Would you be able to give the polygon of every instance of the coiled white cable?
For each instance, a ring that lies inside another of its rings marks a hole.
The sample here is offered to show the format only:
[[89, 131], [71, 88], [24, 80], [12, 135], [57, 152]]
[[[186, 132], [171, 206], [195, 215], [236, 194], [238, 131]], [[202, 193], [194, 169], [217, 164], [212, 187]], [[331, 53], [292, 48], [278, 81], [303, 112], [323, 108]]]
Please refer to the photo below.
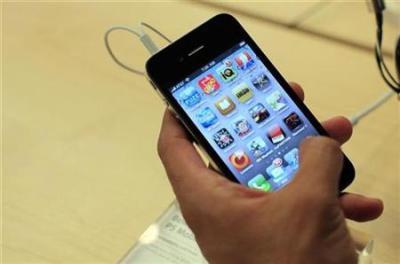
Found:
[[150, 25], [142, 21], [135, 30], [127, 26], [119, 25], [121, 26], [114, 26], [110, 28], [105, 32], [104, 39], [105, 45], [108, 52], [111, 57], [114, 61], [116, 63], [123, 68], [135, 74], [144, 75], [144, 71], [136, 69], [132, 67], [127, 65], [119, 60], [112, 51], [109, 40], [111, 33], [118, 30], [128, 32], [137, 36], [142, 43], [151, 55], [157, 52], [159, 49], [152, 40], [150, 36], [143, 30], [143, 26], [149, 29], [158, 35], [166, 41], [166, 42], [171, 43], [171, 40], [159, 31]]

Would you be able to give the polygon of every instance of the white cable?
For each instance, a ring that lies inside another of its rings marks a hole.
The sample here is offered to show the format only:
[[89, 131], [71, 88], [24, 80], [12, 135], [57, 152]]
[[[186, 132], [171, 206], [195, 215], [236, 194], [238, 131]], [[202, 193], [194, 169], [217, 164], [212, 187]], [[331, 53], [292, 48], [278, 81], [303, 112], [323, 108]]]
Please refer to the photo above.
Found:
[[138, 25], [136, 30], [126, 26], [114, 26], [110, 28], [105, 32], [104, 39], [105, 45], [108, 52], [111, 57], [114, 61], [116, 63], [123, 68], [136, 74], [143, 75], [145, 74], [144, 71], [136, 69], [127, 65], [119, 60], [112, 51], [109, 40], [109, 37], [111, 33], [117, 30], [126, 31], [137, 36], [147, 50], [152, 55], [158, 51], [159, 49], [152, 40], [150, 36], [142, 29], [145, 27], [157, 34], [169, 43], [172, 41], [159, 31], [150, 25], [144, 22], [142, 22]]
[[105, 45], [108, 52], [111, 57], [114, 61], [116, 63], [123, 68], [136, 74], [143, 75], [144, 75], [144, 72], [133, 68], [129, 66], [126, 65], [120, 61], [118, 59], [114, 54], [110, 46], [109, 41], [109, 37], [110, 33], [116, 30], [121, 30], [129, 32], [135, 35], [140, 38], [140, 34], [134, 30], [131, 29], [131, 28], [123, 26], [114, 26], [109, 29], [106, 32], [104, 36]]
[[357, 125], [359, 121], [378, 108], [387, 101], [396, 93], [391, 90], [387, 92], [377, 100], [364, 109], [360, 111], [356, 114], [351, 117], [350, 120], [353, 126]]

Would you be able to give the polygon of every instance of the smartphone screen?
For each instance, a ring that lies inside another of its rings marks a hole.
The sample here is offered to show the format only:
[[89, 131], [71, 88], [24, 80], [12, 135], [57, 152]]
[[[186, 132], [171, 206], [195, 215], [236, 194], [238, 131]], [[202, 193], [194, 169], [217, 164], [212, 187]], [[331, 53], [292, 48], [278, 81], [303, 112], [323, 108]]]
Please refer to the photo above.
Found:
[[299, 166], [298, 151], [299, 145], [305, 137], [319, 134], [316, 128], [312, 125], [247, 43], [242, 41], [211, 61], [183, 80], [169, 89], [175, 99], [239, 182], [252, 188], [267, 191], [276, 191], [289, 183]]

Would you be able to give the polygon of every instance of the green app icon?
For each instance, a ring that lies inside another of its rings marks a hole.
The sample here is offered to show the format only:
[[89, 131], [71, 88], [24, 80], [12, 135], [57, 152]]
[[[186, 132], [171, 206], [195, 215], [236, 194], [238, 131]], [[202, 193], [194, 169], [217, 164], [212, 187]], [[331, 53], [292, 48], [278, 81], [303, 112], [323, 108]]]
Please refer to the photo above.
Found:
[[267, 192], [271, 190], [272, 187], [270, 183], [266, 180], [262, 174], [258, 174], [248, 182], [248, 186], [253, 189], [255, 189]]

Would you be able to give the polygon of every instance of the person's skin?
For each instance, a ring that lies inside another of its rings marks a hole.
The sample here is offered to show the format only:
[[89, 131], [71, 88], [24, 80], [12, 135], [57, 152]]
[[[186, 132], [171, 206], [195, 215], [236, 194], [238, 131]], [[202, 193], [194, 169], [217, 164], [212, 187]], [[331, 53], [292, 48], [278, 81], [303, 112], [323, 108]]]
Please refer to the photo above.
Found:
[[[206, 166], [179, 122], [168, 109], [165, 113], [159, 138], [158, 151], [181, 208], [184, 218], [192, 230], [204, 256], [211, 263], [341, 263], [356, 263], [355, 247], [345, 222], [345, 217], [357, 221], [368, 221], [376, 218], [383, 212], [383, 204], [380, 200], [349, 193], [337, 197], [338, 181], [342, 164], [342, 153], [339, 146], [349, 139], [352, 133], [351, 123], [343, 117], [335, 117], [323, 123], [331, 138], [325, 137], [316, 137], [305, 139], [300, 148], [300, 168], [293, 181], [277, 192], [268, 193], [250, 189], [228, 180], [215, 171]], [[291, 86], [300, 98], [304, 99], [303, 91], [299, 85], [292, 83]]]

